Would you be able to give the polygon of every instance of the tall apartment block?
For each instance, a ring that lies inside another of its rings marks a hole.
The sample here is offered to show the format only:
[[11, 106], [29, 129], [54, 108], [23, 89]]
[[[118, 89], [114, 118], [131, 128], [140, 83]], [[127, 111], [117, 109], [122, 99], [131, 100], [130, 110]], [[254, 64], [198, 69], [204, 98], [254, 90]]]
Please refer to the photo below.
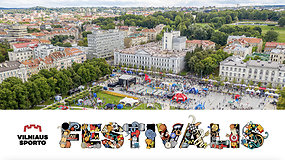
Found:
[[95, 57], [98, 58], [108, 58], [113, 57], [114, 53], [114, 50], [119, 49], [123, 49], [124, 47], [124, 43], [125, 33], [121, 31], [117, 30], [110, 30], [106, 31], [100, 30], [96, 30], [98, 31], [93, 31], [93, 33], [87, 35], [88, 45], [89, 49], [87, 57], [88, 57], [88, 59]]

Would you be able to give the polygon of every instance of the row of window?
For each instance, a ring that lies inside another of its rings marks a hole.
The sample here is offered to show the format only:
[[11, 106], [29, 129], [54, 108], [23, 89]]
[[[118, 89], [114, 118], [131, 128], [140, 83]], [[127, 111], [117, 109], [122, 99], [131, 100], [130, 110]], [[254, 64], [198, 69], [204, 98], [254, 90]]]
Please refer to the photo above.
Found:
[[[256, 74], [260, 73], [258, 74], [263, 75], [263, 74], [265, 70], [265, 75], [270, 75], [270, 73], [273, 77], [275, 75], [275, 71], [271, 71], [271, 72], [268, 70], [267, 70], [259, 69], [261, 70], [249, 68], [248, 73], [252, 73]], [[239, 68], [233, 67], [228, 67], [222, 66], [222, 70], [240, 72], [246, 72], [246, 69]], [[279, 76], [282, 76], [282, 73], [280, 72], [279, 71]], [[285, 78], [285, 73], [283, 73], [283, 75]]]

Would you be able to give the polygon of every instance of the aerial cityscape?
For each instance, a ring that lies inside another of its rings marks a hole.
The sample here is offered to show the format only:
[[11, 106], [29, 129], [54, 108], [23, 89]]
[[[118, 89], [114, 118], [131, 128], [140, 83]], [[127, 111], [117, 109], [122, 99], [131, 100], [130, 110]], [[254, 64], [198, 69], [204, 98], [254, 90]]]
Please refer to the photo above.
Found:
[[261, 4], [252, 5], [236, 4], [227, 5], [215, 4], [209, 6], [181, 7], [182, 2], [171, 6], [148, 6], [131, 4], [124, 6], [129, 1], [122, 1], [122, 6], [109, 5], [110, 1], [106, 1], [106, 7], [101, 0], [98, 4], [103, 6], [92, 7], [93, 3], [88, 1], [83, 3], [86, 7], [72, 4], [60, 7], [57, 1], [54, 6], [49, 2], [42, 6], [33, 6], [33, 4], [11, 6], [15, 1], [9, 2], [0, 2], [0, 109], [5, 110], [270, 110], [285, 109], [285, 5]]

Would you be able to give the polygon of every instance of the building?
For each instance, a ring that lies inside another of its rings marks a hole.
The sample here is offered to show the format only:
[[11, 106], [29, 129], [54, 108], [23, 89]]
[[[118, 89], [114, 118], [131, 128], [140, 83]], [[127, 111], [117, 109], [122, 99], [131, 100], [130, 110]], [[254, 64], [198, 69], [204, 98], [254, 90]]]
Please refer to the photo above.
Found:
[[70, 67], [74, 63], [82, 63], [87, 60], [86, 55], [83, 51], [82, 51], [76, 48], [65, 48], [63, 52], [55, 52], [49, 56], [54, 60], [54, 65], [58, 70]]
[[166, 50], [184, 50], [186, 47], [186, 37], [182, 36], [180, 36], [180, 31], [174, 31], [170, 32], [165, 32], [162, 40], [163, 44], [161, 45], [163, 45], [163, 49]]
[[50, 54], [54, 52], [59, 51], [59, 47], [58, 46], [54, 46], [50, 44], [42, 44], [40, 45], [36, 48], [34, 50], [34, 58], [43, 58], [49, 56]]
[[100, 30], [96, 31], [92, 31], [94, 32], [92, 34], [88, 34], [87, 36], [89, 51], [88, 58], [94, 58], [92, 57], [101, 58], [108, 58], [113, 57], [115, 48], [116, 49], [123, 49], [124, 47], [124, 43], [125, 33], [121, 31], [115, 30], [111, 30], [105, 31]]
[[165, 26], [164, 24], [160, 24], [158, 25], [154, 28], [158, 35], [161, 31], [162, 31]]
[[151, 42], [156, 40], [156, 37], [158, 33], [157, 34], [156, 30], [152, 29], [144, 29], [141, 31], [144, 36], [146, 36], [148, 41]]
[[202, 48], [204, 50], [214, 50], [215, 48], [215, 43], [209, 40], [187, 40], [186, 43], [186, 48]]
[[277, 63], [285, 64], [285, 45], [281, 45], [277, 46], [274, 50], [273, 48], [269, 53], [270, 55], [270, 60], [274, 62], [279, 62]]
[[6, 79], [10, 77], [17, 77], [23, 80], [23, 82], [27, 80], [27, 72], [25, 66], [20, 63], [21, 62], [15, 61], [6, 61], [8, 62], [0, 63], [0, 83], [1, 83]]
[[235, 44], [239, 44], [244, 47], [249, 47], [256, 48], [256, 52], [257, 52], [261, 53], [262, 51], [262, 47], [263, 43], [262, 39], [253, 37], [247, 37], [243, 35], [244, 36], [228, 36], [227, 43], [228, 45]]
[[27, 26], [21, 25], [12, 25], [8, 30], [8, 36], [11, 38], [19, 38], [30, 35], [27, 31]]
[[40, 70], [45, 69], [55, 68], [59, 70], [61, 69], [65, 69], [69, 67], [74, 63], [84, 63], [82, 62], [86, 61], [86, 53], [76, 48], [65, 48], [62, 50], [56, 51], [43, 58], [40, 57], [38, 58], [27, 60], [22, 62], [22, 64], [26, 67], [27, 71], [27, 77], [29, 77], [33, 75], [33, 74], [37, 74]]
[[139, 45], [146, 43], [147, 43], [147, 37], [140, 33], [135, 33], [130, 35], [124, 39], [124, 44], [126, 48], [127, 48]]
[[29, 42], [25, 43], [17, 43], [12, 45], [13, 50], [12, 52], [8, 52], [9, 60], [12, 61], [24, 61], [29, 59], [34, 58], [34, 52], [33, 52], [36, 47], [38, 46], [38, 42]]
[[223, 51], [233, 55], [238, 56], [245, 58], [247, 55], [251, 55], [252, 53], [252, 47], [243, 47], [242, 45], [238, 44], [231, 44], [233, 45], [226, 46], [223, 50]]
[[128, 66], [135, 66], [144, 68], [153, 69], [162, 71], [164, 70], [168, 72], [178, 73], [182, 71], [184, 67], [184, 60], [187, 51], [173, 50], [163, 50], [160, 45], [160, 44], [152, 42], [144, 45], [141, 45], [121, 50], [116, 50], [114, 54], [114, 64], [116, 65], [120, 65], [120, 64]]
[[285, 43], [271, 42], [266, 42], [264, 50], [265, 53], [270, 53], [271, 51], [272, 50], [277, 48], [278, 45], [278, 48], [285, 48]]
[[241, 83], [242, 79], [246, 84], [250, 81], [255, 82], [253, 83], [258, 84], [260, 81], [263, 85], [267, 85], [269, 83], [270, 83], [274, 86], [281, 85], [283, 88], [285, 85], [285, 67], [283, 64], [279, 64], [278, 62], [265, 61], [255, 60], [250, 60], [246, 62], [243, 62], [242, 58], [237, 56], [233, 56], [229, 57], [220, 63], [220, 67], [219, 74], [223, 80], [227, 77], [229, 81], [233, 81], [235, 79], [237, 83]]

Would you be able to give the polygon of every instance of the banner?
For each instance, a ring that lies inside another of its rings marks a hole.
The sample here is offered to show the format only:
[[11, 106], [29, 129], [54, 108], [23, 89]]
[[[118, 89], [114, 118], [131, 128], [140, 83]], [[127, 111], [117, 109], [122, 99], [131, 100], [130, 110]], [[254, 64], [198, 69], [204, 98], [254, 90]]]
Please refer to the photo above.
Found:
[[190, 158], [201, 159], [285, 159], [282, 154], [283, 146], [282, 139], [285, 129], [281, 126], [284, 119], [284, 111], [209, 111], [205, 112], [201, 111], [174, 111], [170, 112], [166, 111], [126, 111], [122, 112], [116, 111], [89, 111], [4, 111], [0, 113], [2, 124], [0, 136], [1, 141], [0, 146], [1, 151], [0, 159], [76, 159], [80, 158], [89, 159], [99, 158], [100, 159], [132, 159], [136, 158], [141, 159], [188, 159]]

